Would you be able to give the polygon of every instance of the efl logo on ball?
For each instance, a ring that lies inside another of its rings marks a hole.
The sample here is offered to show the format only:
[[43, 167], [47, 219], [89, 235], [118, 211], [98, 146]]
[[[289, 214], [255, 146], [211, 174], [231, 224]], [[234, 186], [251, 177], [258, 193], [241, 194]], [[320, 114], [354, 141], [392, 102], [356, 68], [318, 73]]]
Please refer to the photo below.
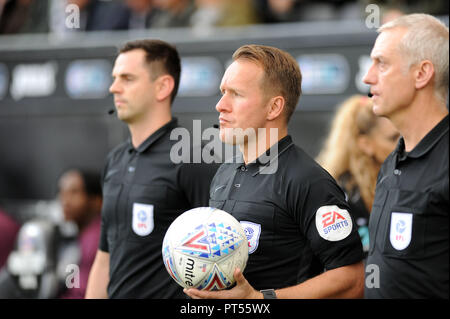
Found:
[[318, 209], [316, 213], [316, 227], [318, 232], [321, 237], [327, 240], [332, 241], [337, 241], [341, 240], [345, 238], [351, 233], [352, 227], [352, 222], [351, 217], [347, 210], [341, 209], [335, 205], [331, 205], [329, 206], [323, 206]]
[[199, 207], [188, 211], [179, 216], [171, 225], [167, 231], [163, 243], [162, 251], [164, 263], [169, 274], [180, 286], [188, 288], [192, 287], [202, 290], [220, 290], [231, 286], [234, 282], [233, 272], [238, 267], [243, 271], [246, 265], [248, 257], [248, 242], [244, 230], [238, 221], [231, 215], [221, 210], [208, 207]]

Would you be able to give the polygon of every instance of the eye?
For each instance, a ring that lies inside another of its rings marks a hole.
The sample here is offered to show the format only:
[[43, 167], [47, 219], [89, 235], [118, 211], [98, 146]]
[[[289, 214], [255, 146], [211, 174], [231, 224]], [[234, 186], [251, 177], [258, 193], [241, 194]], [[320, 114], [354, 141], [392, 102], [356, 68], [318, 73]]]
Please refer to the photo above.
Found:
[[380, 59], [379, 59], [377, 63], [379, 68], [379, 69], [384, 70], [386, 67], [386, 62], [384, 60]]

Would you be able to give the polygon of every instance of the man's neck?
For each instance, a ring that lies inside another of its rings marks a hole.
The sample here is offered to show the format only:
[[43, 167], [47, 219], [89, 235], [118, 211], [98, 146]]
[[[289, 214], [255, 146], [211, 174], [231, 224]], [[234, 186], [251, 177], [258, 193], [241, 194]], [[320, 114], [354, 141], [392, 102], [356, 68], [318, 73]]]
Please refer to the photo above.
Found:
[[445, 105], [440, 101], [435, 98], [430, 100], [427, 102], [422, 102], [418, 101], [409, 107], [407, 113], [392, 119], [393, 124], [395, 125], [403, 137], [405, 144], [405, 151], [408, 152], [412, 151], [427, 134], [449, 113]]
[[134, 148], [138, 148], [146, 139], [163, 126], [172, 120], [172, 117], [170, 111], [168, 112], [160, 113], [152, 115], [150, 114], [147, 119], [139, 122], [133, 123], [128, 125], [130, 132], [132, 144]]
[[256, 130], [256, 139], [250, 140], [243, 144], [239, 145], [240, 150], [243, 155], [244, 163], [247, 164], [253, 162], [268, 150], [275, 144], [279, 142], [283, 138], [287, 135], [287, 128], [265, 128], [265, 135], [260, 136]]

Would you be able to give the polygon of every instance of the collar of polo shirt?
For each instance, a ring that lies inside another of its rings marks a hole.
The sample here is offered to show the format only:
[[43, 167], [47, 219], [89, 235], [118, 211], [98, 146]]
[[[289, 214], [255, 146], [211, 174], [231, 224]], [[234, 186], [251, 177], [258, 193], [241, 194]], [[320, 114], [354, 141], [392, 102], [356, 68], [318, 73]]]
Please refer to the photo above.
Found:
[[292, 138], [289, 134], [277, 142], [277, 151], [274, 150], [275, 144], [264, 153], [266, 153], [264, 158], [261, 156], [254, 161], [247, 164], [244, 163], [242, 154], [239, 155], [241, 156], [237, 156], [233, 159], [239, 159], [235, 162], [241, 164], [235, 168], [241, 171], [243, 167], [251, 171], [253, 177], [260, 173], [260, 166], [268, 166], [272, 162], [276, 160], [280, 155], [293, 145]]
[[400, 138], [396, 148], [395, 152], [400, 155], [401, 159], [408, 157], [413, 158], [418, 158], [429, 152], [431, 149], [441, 138], [448, 130], [446, 124], [449, 120], [449, 115], [448, 115], [437, 124], [419, 143], [412, 151], [405, 153], [405, 146], [403, 137]]
[[134, 148], [132, 144], [131, 137], [128, 140], [128, 152], [130, 153], [134, 151], [141, 153], [148, 149], [148, 148], [164, 135], [167, 131], [172, 129], [178, 126], [178, 120], [177, 118], [173, 118], [173, 119], [163, 126], [161, 127], [148, 137], [145, 141], [141, 143], [137, 149]]

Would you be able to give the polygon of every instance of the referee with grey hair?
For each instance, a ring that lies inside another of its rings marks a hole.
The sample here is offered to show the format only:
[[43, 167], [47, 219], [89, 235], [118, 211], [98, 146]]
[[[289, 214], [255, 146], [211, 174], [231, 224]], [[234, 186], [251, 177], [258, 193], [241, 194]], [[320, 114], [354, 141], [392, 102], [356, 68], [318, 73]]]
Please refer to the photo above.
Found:
[[[363, 81], [371, 86], [374, 114], [390, 119], [402, 136], [394, 152], [389, 155], [381, 168], [378, 178], [375, 196], [369, 223], [370, 244], [367, 266], [376, 271], [366, 272], [365, 298], [449, 298], [449, 214], [450, 210], [449, 193], [449, 121], [446, 103], [448, 99], [449, 37], [448, 28], [436, 18], [425, 14], [412, 14], [397, 18], [381, 26], [378, 37], [371, 53], [372, 63]], [[367, 281], [374, 281], [367, 286]]]

